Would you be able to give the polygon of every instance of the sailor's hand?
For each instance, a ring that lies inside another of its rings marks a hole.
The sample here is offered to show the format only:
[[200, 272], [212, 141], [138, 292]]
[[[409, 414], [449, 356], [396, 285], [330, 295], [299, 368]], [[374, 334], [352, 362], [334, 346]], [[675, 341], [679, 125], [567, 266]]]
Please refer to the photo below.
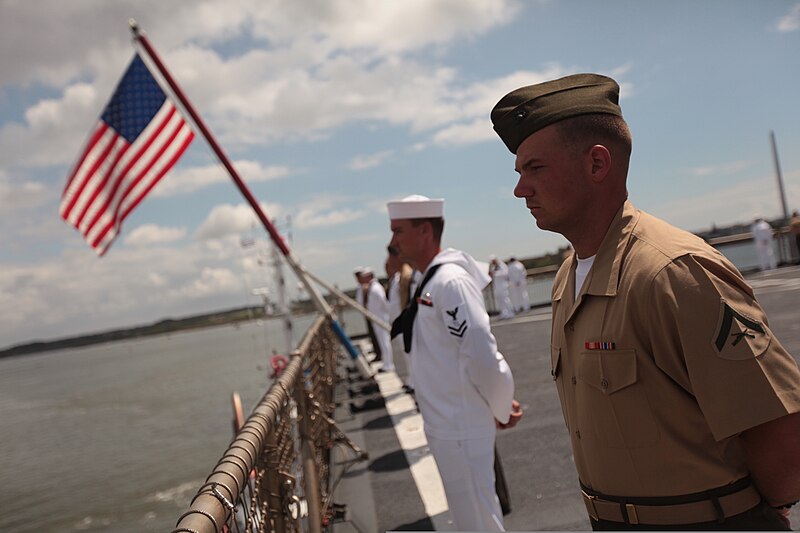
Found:
[[516, 400], [512, 400], [512, 406], [510, 415], [509, 419], [507, 423], [502, 423], [495, 419], [497, 429], [508, 429], [514, 427], [519, 421], [523, 417], [523, 412], [519, 402]]
[[791, 528], [789, 515], [790, 513], [790, 509], [786, 508], [775, 508], [775, 510], [782, 522], [784, 522], [788, 530], [792, 529]]

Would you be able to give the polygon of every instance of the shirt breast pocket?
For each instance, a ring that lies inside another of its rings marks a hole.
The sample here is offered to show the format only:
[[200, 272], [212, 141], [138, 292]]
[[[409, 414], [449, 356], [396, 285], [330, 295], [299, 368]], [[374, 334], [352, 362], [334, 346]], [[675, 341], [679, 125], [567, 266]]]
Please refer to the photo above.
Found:
[[659, 432], [644, 386], [639, 380], [635, 350], [594, 350], [580, 353], [576, 372], [577, 380], [577, 394], [579, 429], [591, 430], [601, 444], [614, 448], [637, 448], [651, 446], [658, 442]]

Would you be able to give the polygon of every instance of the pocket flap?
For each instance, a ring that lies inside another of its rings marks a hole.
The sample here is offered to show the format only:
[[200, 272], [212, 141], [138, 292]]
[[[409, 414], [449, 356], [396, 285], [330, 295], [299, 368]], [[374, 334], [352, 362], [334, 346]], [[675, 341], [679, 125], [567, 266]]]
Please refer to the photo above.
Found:
[[637, 379], [635, 350], [606, 350], [601, 351], [590, 351], [581, 353], [576, 375], [581, 381], [606, 394], [612, 394], [635, 383]]
[[551, 375], [554, 381], [557, 379], [560, 372], [560, 358], [561, 352], [560, 348], [551, 345]]

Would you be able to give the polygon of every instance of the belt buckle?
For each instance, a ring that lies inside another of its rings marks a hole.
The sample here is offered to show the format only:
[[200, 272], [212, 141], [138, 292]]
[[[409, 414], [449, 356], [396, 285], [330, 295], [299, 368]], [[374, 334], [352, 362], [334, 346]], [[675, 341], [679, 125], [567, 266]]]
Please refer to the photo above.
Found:
[[597, 497], [587, 494], [585, 491], [581, 490], [581, 492], [584, 498], [590, 517], [596, 521], [600, 520], [595, 506], [594, 501]]
[[626, 513], [628, 518], [628, 522], [632, 525], [638, 525], [639, 523], [638, 516], [636, 512], [636, 509], [634, 505], [626, 502], [625, 507]]

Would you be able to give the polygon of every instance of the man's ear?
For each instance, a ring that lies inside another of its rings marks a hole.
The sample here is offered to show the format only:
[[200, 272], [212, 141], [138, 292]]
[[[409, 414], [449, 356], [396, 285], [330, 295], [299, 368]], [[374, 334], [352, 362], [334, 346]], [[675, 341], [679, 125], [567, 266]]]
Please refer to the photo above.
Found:
[[591, 147], [588, 154], [589, 162], [591, 166], [591, 176], [593, 181], [600, 182], [604, 180], [611, 170], [612, 157], [608, 148], [603, 145], [598, 144]]

